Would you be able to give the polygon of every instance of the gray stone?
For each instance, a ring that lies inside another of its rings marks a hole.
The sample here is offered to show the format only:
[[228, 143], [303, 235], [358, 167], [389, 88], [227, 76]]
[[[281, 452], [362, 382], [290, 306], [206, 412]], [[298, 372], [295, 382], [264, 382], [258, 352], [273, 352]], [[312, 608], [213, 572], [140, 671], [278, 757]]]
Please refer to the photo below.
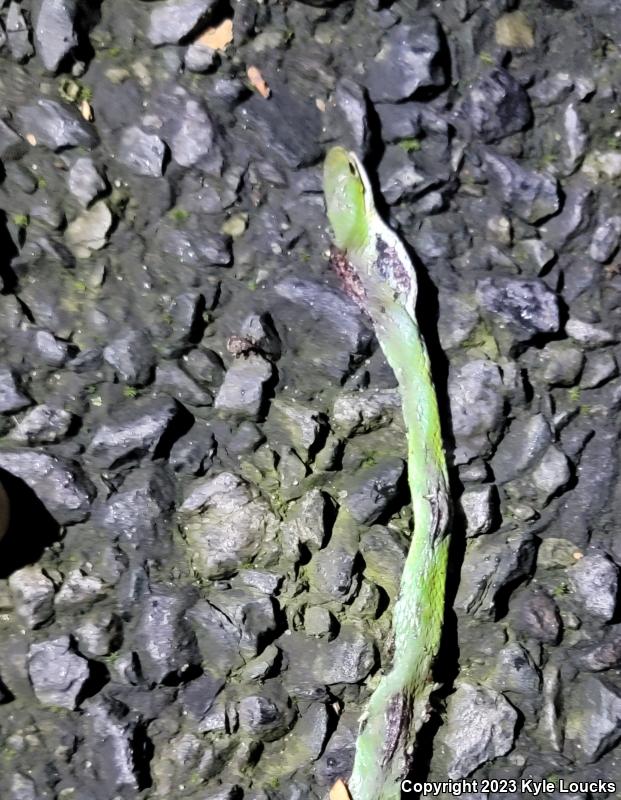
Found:
[[532, 590], [525, 593], [511, 609], [512, 626], [516, 631], [524, 636], [546, 644], [557, 645], [561, 636], [562, 623], [558, 608], [553, 599], [543, 591]]
[[346, 482], [346, 495], [340, 498], [341, 506], [348, 510], [351, 515], [358, 523], [370, 525], [377, 521], [391, 510], [403, 489], [403, 479], [406, 466], [401, 458], [385, 458], [380, 460], [375, 464], [361, 469]]
[[112, 366], [120, 379], [130, 386], [141, 386], [148, 383], [152, 379], [156, 358], [155, 350], [147, 333], [140, 329], [131, 329], [108, 343], [103, 351], [103, 359]]
[[8, 125], [2, 120], [0, 120], [0, 158], [4, 161], [9, 161], [13, 159], [18, 159], [24, 155], [28, 148], [27, 143]]
[[108, 234], [112, 226], [113, 220], [110, 210], [104, 201], [98, 201], [90, 208], [86, 210], [68, 225], [65, 234], [65, 239], [71, 251], [79, 258], [88, 258], [92, 251], [100, 250], [107, 244]]
[[604, 352], [595, 352], [587, 354], [586, 364], [580, 382], [580, 387], [586, 389], [596, 388], [602, 385], [611, 379], [617, 376], [618, 372], [617, 364], [614, 356], [612, 352], [606, 351]]
[[568, 96], [574, 84], [574, 80], [568, 73], [560, 72], [538, 81], [529, 91], [531, 98], [539, 105], [545, 107], [552, 105], [562, 101]]
[[467, 489], [461, 496], [459, 502], [466, 521], [466, 537], [473, 537], [490, 532], [493, 523], [495, 492], [495, 487], [491, 485], [484, 485], [471, 489]]
[[29, 628], [33, 629], [50, 620], [54, 613], [54, 584], [46, 574], [39, 568], [35, 566], [27, 566], [12, 573], [9, 577], [8, 582], [15, 604], [15, 611], [25, 622]]
[[551, 443], [551, 431], [547, 420], [539, 413], [519, 419], [513, 421], [508, 432], [499, 445], [491, 463], [497, 481], [501, 484], [513, 480], [535, 464]]
[[21, 63], [30, 58], [34, 53], [34, 49], [30, 40], [30, 31], [27, 20], [23, 13], [20, 3], [15, 0], [10, 1], [5, 21], [6, 29], [6, 36], [11, 54], [14, 59]]
[[465, 102], [463, 110], [477, 135], [485, 142], [495, 141], [518, 132], [528, 125], [532, 118], [528, 95], [515, 78], [502, 68], [495, 68], [474, 83]]
[[169, 44], [178, 44], [188, 37], [209, 19], [212, 9], [216, 4], [215, 0], [165, 0], [165, 2], [157, 3], [151, 12], [149, 29], [147, 35], [152, 44], [156, 45]]
[[424, 105], [416, 102], [407, 102], [398, 104], [386, 103], [380, 103], [376, 104], [376, 110], [381, 122], [382, 139], [386, 142], [391, 143], [406, 139], [417, 138], [422, 132], [422, 120], [424, 112]]
[[173, 160], [181, 166], [190, 167], [198, 163], [213, 151], [215, 134], [213, 123], [206, 110], [198, 100], [191, 98], [186, 100], [178, 116], [178, 126], [173, 136], [168, 140]]
[[615, 746], [621, 737], [621, 691], [613, 683], [588, 675], [580, 678], [577, 682], [573, 683], [566, 699], [568, 706], [566, 728], [566, 750], [571, 757], [581, 763], [593, 763]]
[[266, 386], [272, 378], [274, 366], [260, 355], [251, 353], [247, 358], [240, 358], [233, 362], [226, 372], [223, 382], [215, 398], [215, 407], [228, 413], [241, 415], [256, 419], [262, 415], [266, 401]]
[[581, 320], [572, 315], [565, 325], [565, 329], [568, 335], [575, 340], [588, 346], [595, 346], [609, 344], [616, 341], [615, 334], [601, 326], [587, 321]]
[[200, 407], [211, 406], [213, 402], [212, 394], [207, 390], [203, 389], [178, 366], [174, 363], [162, 362], [156, 368], [155, 386], [158, 390], [163, 391], [185, 404]]
[[550, 245], [559, 250], [571, 240], [586, 232], [591, 222], [594, 199], [593, 187], [591, 183], [579, 175], [573, 179], [565, 182], [563, 186], [564, 198], [562, 211], [540, 226], [541, 235]]
[[85, 736], [81, 746], [83, 752], [90, 762], [90, 770], [94, 780], [99, 786], [104, 780], [113, 792], [138, 791], [141, 784], [142, 753], [138, 743], [140, 739], [139, 721], [125, 703], [113, 697], [102, 695], [90, 700], [84, 704], [83, 729]]
[[107, 422], [103, 423], [96, 429], [88, 449], [88, 454], [109, 468], [132, 459], [137, 459], [149, 454], [154, 455], [161, 440], [179, 413], [179, 406], [174, 400], [164, 397], [154, 399], [134, 400], [120, 406], [109, 414]]
[[77, 608], [84, 609], [103, 598], [107, 588], [101, 577], [90, 573], [90, 569], [83, 568], [72, 569], [64, 576], [64, 580], [55, 598], [55, 607], [60, 610], [76, 609]]
[[287, 556], [297, 560], [300, 554], [300, 547], [313, 552], [324, 546], [326, 534], [326, 522], [328, 507], [327, 495], [316, 488], [306, 493], [301, 499], [292, 503], [289, 507], [281, 529], [281, 539], [284, 550]]
[[272, 448], [277, 450], [285, 447], [292, 446], [299, 457], [304, 461], [308, 461], [310, 452], [312, 452], [321, 432], [325, 430], [325, 421], [314, 406], [296, 402], [295, 398], [291, 399], [279, 397], [270, 404], [270, 411], [264, 427], [264, 431]]
[[604, 553], [595, 552], [580, 559], [568, 572], [570, 582], [574, 592], [588, 613], [604, 622], [610, 622], [615, 612], [617, 600], [619, 575], [617, 565]]
[[490, 689], [466, 683], [462, 683], [448, 700], [446, 730], [444, 737], [444, 742], [450, 753], [447, 774], [450, 779], [455, 780], [467, 777], [477, 767], [509, 752], [513, 745], [518, 714], [511, 704], [501, 694]]
[[[244, 661], [239, 651], [239, 629], [223, 612], [205, 600], [200, 600], [188, 613], [188, 617], [192, 623], [203, 658], [203, 662], [208, 669], [209, 675], [216, 679], [223, 678], [233, 669], [243, 665]], [[201, 718], [200, 731], [221, 729], [223, 733], [226, 725], [226, 711], [217, 701]], [[219, 728], [221, 720], [224, 726]]]
[[483, 537], [469, 541], [461, 572], [461, 579], [455, 602], [456, 607], [480, 619], [492, 615], [495, 609], [497, 596], [505, 587], [513, 585], [530, 574], [535, 558], [535, 548], [532, 536], [528, 534], [514, 533], [502, 536]]
[[435, 179], [427, 177], [411, 160], [408, 154], [401, 146], [388, 146], [384, 152], [378, 170], [378, 175], [380, 182], [380, 190], [387, 203], [393, 205], [401, 201], [412, 198], [421, 193], [434, 183]]
[[270, 82], [272, 93], [269, 102], [256, 94], [240, 108], [239, 114], [244, 123], [258, 136], [265, 147], [292, 168], [303, 166], [313, 163], [322, 154], [319, 142], [321, 122], [318, 110], [314, 103], [294, 92], [275, 77]]
[[375, 664], [376, 659], [372, 641], [354, 625], [343, 624], [337, 637], [331, 641], [326, 638], [313, 638], [300, 634], [294, 634], [278, 639], [278, 645], [287, 653], [289, 668], [283, 678], [289, 687], [289, 691], [302, 697], [315, 695], [317, 685], [325, 685], [358, 683], [367, 676]]
[[239, 646], [242, 656], [247, 660], [254, 658], [274, 635], [278, 627], [276, 616], [277, 608], [274, 599], [259, 592], [245, 588], [234, 588], [210, 594], [209, 603], [225, 614], [238, 629], [240, 635], [239, 640]]
[[578, 552], [580, 556], [582, 555], [577, 549], [576, 545], [570, 540], [557, 537], [547, 537], [542, 541], [537, 553], [537, 566], [546, 569], [564, 568], [574, 565], [576, 561], [575, 554]]
[[115, 613], [108, 610], [100, 610], [96, 609], [84, 616], [75, 630], [75, 634], [80, 652], [88, 657], [97, 658], [108, 656], [120, 646], [122, 639], [122, 619]]
[[14, 373], [8, 367], [0, 367], [0, 413], [11, 414], [18, 412], [33, 403], [28, 396], [19, 389]]
[[493, 362], [482, 359], [477, 359], [451, 369], [449, 375], [448, 390], [450, 401], [453, 430], [456, 441], [454, 458], [456, 464], [466, 463], [478, 455], [488, 455], [498, 436], [503, 417], [504, 399], [504, 391], [500, 369]]
[[71, 650], [70, 640], [68, 636], [61, 636], [55, 639], [33, 644], [29, 648], [28, 673], [36, 697], [43, 705], [60, 707], [72, 710], [77, 706], [79, 696], [90, 675], [90, 668], [87, 661]]
[[180, 509], [183, 514], [187, 514], [181, 528], [187, 543], [193, 567], [198, 574], [205, 578], [227, 577], [235, 573], [242, 564], [254, 559], [262, 547], [274, 539], [278, 521], [265, 500], [260, 497], [254, 497], [245, 483], [239, 478], [230, 473], [225, 472], [195, 483]]
[[550, 263], [555, 256], [555, 250], [547, 243], [540, 239], [532, 238], [530, 239], [524, 239], [516, 243], [515, 252], [519, 262], [522, 263], [533, 264], [536, 269], [537, 274], [541, 274]]
[[413, 24], [409, 25], [401, 24], [391, 29], [386, 36], [385, 44], [375, 58], [367, 64], [366, 77], [366, 84], [372, 101], [393, 102], [409, 99], [417, 90], [442, 87], [446, 80], [443, 58], [442, 29], [434, 16], [419, 15], [411, 20]]
[[569, 102], [566, 107], [562, 119], [563, 129], [562, 133], [563, 139], [563, 163], [567, 172], [573, 172], [585, 154], [588, 142], [588, 136], [586, 126], [581, 118], [576, 105], [574, 102]]
[[76, 418], [73, 414], [64, 409], [45, 404], [41, 404], [26, 412], [6, 438], [18, 444], [49, 444], [58, 442], [65, 438]]
[[185, 616], [187, 601], [179, 592], [163, 588], [156, 588], [147, 595], [141, 605], [138, 615], [134, 647], [139, 656], [141, 672], [147, 680], [156, 683], [168, 682], [180, 679], [191, 667], [196, 667], [201, 660], [195, 634]]
[[106, 191], [107, 185], [104, 179], [99, 172], [92, 159], [87, 157], [80, 157], [74, 163], [69, 170], [68, 181], [68, 186], [70, 191], [77, 199], [85, 209], [99, 196]]
[[98, 138], [93, 126], [89, 125], [74, 107], [45, 98], [40, 98], [34, 103], [20, 107], [15, 116], [21, 134], [34, 136], [36, 143], [57, 151], [73, 147], [84, 147], [91, 150], [97, 143]]
[[566, 341], [555, 341], [547, 343], [541, 350], [532, 349], [529, 354], [533, 364], [532, 372], [549, 386], [573, 386], [577, 381], [584, 363], [584, 355], [581, 349]]
[[130, 473], [119, 488], [98, 511], [97, 521], [108, 530], [115, 539], [119, 538], [125, 543], [131, 543], [136, 547], [144, 545], [149, 542], [161, 540], [168, 533], [170, 522], [170, 512], [174, 504], [175, 496], [175, 485], [172, 477], [165, 467], [161, 464], [145, 465], [141, 470]]
[[161, 177], [163, 170], [163, 166], [166, 148], [164, 143], [158, 136], [144, 132], [140, 127], [134, 125], [124, 129], [119, 139], [118, 160], [137, 175], [149, 177]]
[[572, 475], [570, 463], [567, 457], [558, 446], [551, 446], [544, 454], [541, 460], [532, 472], [532, 480], [537, 489], [543, 493], [546, 502], [556, 495], [563, 489], [567, 487]]
[[202, 267], [216, 265], [225, 266], [231, 263], [230, 242], [229, 237], [219, 234], [215, 234], [198, 224], [196, 218], [182, 227], [177, 227], [173, 221], [167, 218], [158, 223], [154, 242], [156, 251], [166, 253], [183, 263], [195, 267]]
[[24, 481], [40, 500], [59, 524], [71, 524], [83, 520], [88, 516], [91, 502], [95, 495], [95, 488], [85, 475], [77, 462], [57, 456], [31, 449], [3, 448], [0, 452], [0, 467]]
[[345, 119], [350, 136], [350, 140], [353, 146], [358, 153], [364, 154], [369, 144], [370, 133], [368, 119], [367, 99], [365, 91], [354, 81], [346, 77], [340, 79], [335, 87], [334, 98], [335, 104], [339, 114]]
[[571, 654], [572, 659], [582, 671], [598, 672], [621, 666], [621, 633], [619, 625], [615, 625], [607, 632], [602, 640], [593, 644], [587, 644], [574, 648]]
[[63, 366], [69, 358], [69, 347], [68, 343], [59, 341], [50, 331], [44, 330], [40, 330], [35, 333], [34, 340], [34, 346], [37, 353], [45, 364], [57, 368]]
[[483, 311], [501, 328], [506, 328], [516, 342], [526, 342], [536, 335], [554, 333], [558, 331], [560, 326], [560, 315], [557, 295], [540, 280], [527, 280], [508, 278], [485, 278], [477, 282], [476, 297]]
[[538, 693], [541, 687], [541, 677], [528, 651], [521, 645], [515, 642], [511, 642], [501, 649], [497, 658], [495, 668], [489, 682], [491, 687], [501, 692], [514, 692], [521, 694], [529, 695]]
[[189, 46], [186, 51], [184, 57], [184, 64], [187, 70], [194, 73], [203, 73], [208, 71], [218, 63], [218, 55], [216, 51], [197, 40]]
[[501, 200], [509, 205], [513, 213], [526, 222], [535, 223], [556, 213], [560, 208], [560, 202], [557, 183], [551, 176], [523, 168], [516, 162], [508, 157], [487, 151], [484, 156], [485, 168], [492, 183], [492, 188]]
[[589, 250], [589, 256], [594, 260], [600, 263], [605, 263], [609, 261], [618, 249], [621, 238], [621, 216], [612, 216], [600, 224], [594, 231]]
[[255, 736], [264, 741], [272, 741], [282, 738], [290, 728], [295, 717], [295, 712], [289, 700], [282, 691], [275, 690], [261, 695], [251, 695], [242, 699], [239, 704], [239, 720], [240, 728], [244, 733]]
[[78, 4], [73, 0], [42, 0], [35, 28], [35, 37], [37, 44], [37, 51], [46, 69], [52, 72], [56, 72], [66, 58], [78, 44], [78, 35], [76, 27], [76, 19], [78, 11]]
[[439, 294], [440, 314], [438, 324], [438, 333], [442, 347], [445, 350], [460, 346], [465, 343], [473, 332], [479, 320], [475, 302], [456, 293], [449, 292]]
[[348, 437], [355, 433], [365, 433], [388, 426], [401, 412], [401, 399], [397, 389], [374, 389], [366, 391], [357, 390], [339, 393], [334, 402], [331, 418], [331, 423], [337, 432], [343, 436]]

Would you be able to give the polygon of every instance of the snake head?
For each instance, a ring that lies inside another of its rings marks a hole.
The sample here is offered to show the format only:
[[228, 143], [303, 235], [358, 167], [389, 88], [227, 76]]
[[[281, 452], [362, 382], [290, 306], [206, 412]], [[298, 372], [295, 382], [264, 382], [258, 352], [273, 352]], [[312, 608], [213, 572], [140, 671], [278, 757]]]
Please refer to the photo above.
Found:
[[374, 208], [371, 190], [364, 169], [355, 154], [337, 145], [328, 151], [324, 164], [324, 188], [328, 217], [334, 233], [334, 242], [338, 248], [346, 252], [362, 248], [366, 244], [368, 237], [368, 214]]

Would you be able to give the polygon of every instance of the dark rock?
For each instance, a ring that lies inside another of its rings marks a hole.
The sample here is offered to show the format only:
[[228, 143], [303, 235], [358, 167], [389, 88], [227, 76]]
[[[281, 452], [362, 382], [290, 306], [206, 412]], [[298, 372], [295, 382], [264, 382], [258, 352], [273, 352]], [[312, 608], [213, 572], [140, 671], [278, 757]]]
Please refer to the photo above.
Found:
[[62, 636], [54, 639], [32, 644], [29, 651], [28, 672], [36, 697], [43, 705], [60, 707], [73, 710], [78, 703], [78, 698], [91, 674], [88, 661], [72, 651], [69, 636]]
[[18, 388], [16, 378], [13, 372], [9, 368], [3, 367], [0, 370], [0, 413], [8, 414], [12, 414], [17, 412], [32, 404], [31, 399]]
[[0, 120], [0, 158], [4, 161], [9, 161], [12, 159], [18, 159], [24, 155], [28, 148], [27, 143], [8, 125], [4, 121]]
[[80, 652], [88, 657], [95, 658], [108, 656], [120, 646], [122, 641], [122, 620], [115, 612], [94, 609], [89, 615], [85, 615], [79, 625], [75, 630], [75, 634]]
[[241, 107], [240, 114], [243, 123], [259, 136], [264, 144], [290, 167], [294, 168], [312, 163], [318, 159], [321, 154], [319, 141], [320, 125], [318, 110], [313, 103], [302, 98], [286, 86], [275, 80], [269, 80], [273, 95], [268, 102], [256, 94]]
[[501, 484], [513, 480], [518, 476], [534, 465], [551, 443], [552, 434], [548, 423], [542, 414], [536, 414], [513, 421], [509, 430], [499, 445], [491, 462], [495, 478]]
[[20, 4], [14, 0], [10, 1], [5, 21], [6, 27], [6, 35], [8, 46], [12, 56], [16, 61], [21, 63], [29, 59], [34, 53], [34, 48], [31, 42], [31, 34], [29, 26]]
[[216, 698], [225, 685], [225, 681], [219, 677], [215, 677], [207, 672], [202, 675], [185, 686], [180, 695], [182, 705], [195, 719], [200, 720], [204, 717], [211, 708]]
[[360, 154], [366, 153], [369, 144], [370, 134], [366, 93], [358, 84], [348, 78], [343, 78], [337, 83], [334, 95], [335, 105], [340, 115], [345, 119], [349, 133], [349, 138], [354, 149]]
[[185, 616], [187, 601], [180, 593], [162, 588], [155, 588], [143, 600], [139, 613], [135, 635], [135, 648], [139, 655], [141, 671], [148, 681], [156, 683], [177, 682], [191, 668], [197, 666], [202, 662], [195, 635]]
[[178, 228], [171, 219], [165, 219], [158, 224], [155, 239], [155, 245], [159, 251], [166, 253], [178, 259], [181, 263], [196, 267], [205, 267], [214, 265], [225, 266], [231, 263], [230, 242], [229, 238], [221, 234], [215, 234], [201, 226], [195, 221]]
[[54, 595], [55, 591], [54, 584], [40, 568], [33, 566], [27, 566], [12, 573], [9, 577], [8, 582], [15, 604], [15, 611], [24, 621], [29, 628], [33, 629], [50, 620], [54, 613]]
[[526, 222], [535, 223], [556, 213], [560, 207], [560, 202], [557, 183], [555, 179], [547, 175], [523, 168], [516, 161], [488, 150], [484, 155], [485, 169], [492, 183], [492, 188], [501, 200], [507, 204], [515, 215]]
[[418, 138], [422, 131], [423, 107], [421, 103], [412, 102], [398, 104], [386, 103], [377, 103], [376, 110], [381, 123], [382, 138], [385, 142], [392, 143], [402, 140]]
[[184, 65], [187, 70], [194, 73], [203, 73], [208, 71], [218, 63], [218, 52], [203, 44], [198, 40], [189, 46], [186, 51], [184, 57]]
[[164, 143], [158, 136], [144, 132], [140, 127], [134, 125], [124, 129], [120, 137], [118, 152], [118, 160], [130, 169], [135, 174], [148, 177], [160, 177], [163, 172], [163, 167], [166, 149]]
[[46, 69], [52, 72], [56, 72], [64, 60], [78, 45], [78, 33], [76, 27], [76, 20], [78, 12], [78, 3], [74, 0], [42, 0], [35, 28], [35, 37], [37, 44], [37, 51]]
[[503, 418], [504, 400], [504, 390], [501, 374], [497, 365], [490, 361], [477, 359], [451, 369], [448, 387], [451, 409], [453, 431], [456, 440], [455, 459], [456, 464], [466, 463], [478, 455], [488, 455], [491, 451], [493, 443], [497, 440]]
[[216, 4], [216, 0], [166, 0], [166, 2], [160, 3], [151, 11], [150, 22], [148, 33], [148, 38], [154, 45], [171, 44], [178, 44], [188, 37], [209, 19], [212, 10]]
[[241, 415], [257, 419], [263, 414], [266, 401], [266, 391], [273, 374], [273, 365], [260, 355], [251, 353], [247, 358], [240, 358], [234, 361], [228, 369], [215, 399], [215, 407], [228, 413]]
[[216, 450], [217, 444], [212, 430], [201, 421], [197, 421], [188, 433], [179, 439], [173, 446], [170, 453], [169, 462], [175, 472], [184, 474], [201, 475], [208, 470], [212, 463]]
[[427, 176], [413, 162], [406, 151], [401, 146], [389, 146], [384, 153], [378, 169], [381, 192], [387, 203], [392, 205], [403, 200], [411, 198], [421, 194], [437, 182], [436, 178]]
[[447, 705], [447, 720], [444, 736], [444, 742], [451, 754], [447, 772], [449, 779], [456, 780], [466, 777], [477, 767], [509, 752], [513, 745], [518, 714], [511, 704], [499, 693], [489, 689], [463, 682], [450, 698]]
[[349, 482], [346, 495], [341, 503], [358, 523], [370, 525], [379, 520], [394, 504], [403, 488], [402, 481], [406, 466], [401, 458], [387, 458], [374, 465], [361, 469]]
[[35, 137], [37, 143], [55, 151], [73, 147], [84, 147], [91, 150], [97, 143], [98, 138], [93, 126], [88, 124], [78, 112], [71, 106], [45, 98], [41, 98], [34, 103], [20, 107], [15, 115], [22, 136], [29, 134]]
[[114, 791], [132, 790], [137, 791], [143, 784], [145, 752], [143, 731], [136, 717], [123, 702], [109, 696], [100, 696], [84, 704], [82, 721], [86, 736], [80, 752], [91, 761], [92, 776], [99, 786], [104, 783]]
[[205, 667], [214, 678], [226, 677], [230, 670], [241, 665], [244, 661], [239, 651], [239, 631], [236, 625], [229, 619], [227, 615], [205, 600], [201, 600], [188, 611], [188, 618], [191, 622], [195, 631]]
[[588, 675], [573, 683], [566, 699], [568, 705], [566, 727], [566, 743], [565, 752], [580, 763], [593, 763], [615, 746], [621, 737], [621, 691], [613, 683]]
[[83, 520], [88, 516], [91, 502], [95, 495], [95, 488], [85, 475], [77, 462], [57, 456], [31, 449], [16, 449], [2, 448], [0, 452], [0, 467], [23, 481], [34, 492], [57, 522], [62, 525], [71, 524]]
[[568, 572], [573, 589], [575, 593], [587, 611], [604, 622], [609, 622], [614, 615], [617, 603], [619, 571], [615, 563], [606, 555], [596, 552], [585, 556], [576, 563]]
[[199, 407], [211, 406], [213, 402], [212, 394], [198, 385], [176, 364], [168, 362], [164, 362], [159, 364], [156, 370], [155, 386], [159, 391], [163, 391], [187, 405]]
[[188, 291], [180, 294], [172, 300], [167, 310], [168, 322], [171, 331], [167, 336], [168, 353], [171, 357], [178, 356], [194, 342], [200, 339], [204, 323], [202, 317], [206, 305], [204, 295], [196, 291]]
[[165, 536], [169, 528], [169, 514], [175, 501], [175, 487], [173, 479], [162, 465], [153, 465], [132, 473], [127, 477], [119, 491], [115, 492], [96, 515], [97, 520], [110, 531], [115, 539], [131, 543], [136, 547], [158, 540]]
[[302, 308], [314, 332], [312, 337], [304, 336], [301, 348], [306, 364], [320, 363], [322, 371], [333, 377], [340, 378], [348, 371], [352, 354], [364, 352], [371, 340], [372, 333], [365, 323], [355, 304], [341, 293], [331, 288], [312, 281], [294, 278], [286, 278], [275, 286], [275, 293], [293, 305], [289, 312], [284, 307], [279, 315], [279, 321], [285, 325], [290, 318], [292, 325], [299, 324]]
[[138, 459], [148, 454], [155, 455], [158, 446], [180, 412], [180, 406], [170, 398], [161, 397], [156, 399], [133, 400], [120, 406], [112, 411], [108, 417], [109, 421], [102, 424], [96, 429], [87, 452], [102, 464], [109, 467], [133, 459]]
[[104, 360], [114, 368], [118, 376], [126, 383], [131, 386], [142, 386], [151, 380], [155, 363], [155, 351], [149, 337], [144, 330], [130, 330], [112, 341], [104, 348], [103, 353]]
[[557, 645], [561, 635], [562, 623], [558, 608], [553, 599], [543, 592], [535, 591], [526, 594], [520, 598], [518, 603], [512, 611], [512, 617], [513, 627], [520, 633], [525, 636], [547, 644]]
[[477, 135], [486, 142], [496, 141], [518, 132], [528, 125], [532, 117], [528, 95], [516, 79], [504, 69], [496, 68], [476, 81], [472, 87], [464, 105], [463, 110]]
[[477, 298], [483, 311], [501, 325], [506, 326], [516, 342], [524, 342], [536, 335], [554, 333], [559, 330], [560, 322], [558, 299], [555, 293], [548, 288], [543, 281], [505, 278], [484, 278], [477, 283]]
[[273, 741], [283, 737], [291, 726], [295, 716], [295, 712], [290, 701], [283, 692], [276, 690], [269, 692], [265, 692], [261, 695], [253, 695], [243, 698], [239, 705], [239, 719], [240, 729], [251, 736], [255, 736], [264, 741]]
[[37, 354], [46, 365], [58, 368], [64, 365], [69, 358], [70, 348], [68, 344], [64, 342], [60, 342], [50, 331], [40, 330], [35, 333], [33, 345]]
[[494, 486], [488, 484], [464, 491], [460, 498], [460, 504], [466, 523], [466, 536], [472, 537], [489, 532], [493, 526], [496, 495]]
[[446, 80], [446, 74], [443, 59], [443, 34], [437, 19], [432, 16], [422, 15], [412, 20], [412, 25], [397, 25], [386, 34], [386, 42], [378, 54], [367, 66], [366, 84], [372, 101], [395, 102], [408, 99], [419, 89], [434, 89], [443, 86]]
[[541, 677], [528, 651], [518, 643], [512, 642], [503, 647], [498, 656], [491, 682], [493, 689], [504, 692], [515, 692], [519, 694], [529, 695], [534, 693], [538, 693], [541, 687]]
[[210, 595], [210, 604], [226, 615], [239, 630], [239, 649], [245, 659], [254, 658], [271, 638], [277, 629], [277, 607], [274, 600], [270, 597], [258, 592], [245, 589], [230, 589]]
[[502, 602], [507, 592], [518, 582], [530, 574], [535, 558], [535, 545], [531, 534], [512, 533], [508, 535], [488, 537], [482, 537], [469, 541], [461, 573], [461, 580], [455, 603], [457, 608], [480, 618], [494, 614], [498, 602]]
[[600, 263], [604, 263], [608, 262], [618, 249], [621, 238], [621, 216], [614, 216], [607, 219], [598, 226], [594, 231], [589, 250], [589, 254], [592, 259]]
[[574, 648], [571, 654], [573, 660], [581, 670], [592, 672], [599, 672], [621, 666], [621, 631], [618, 625], [612, 627], [602, 640], [594, 644], [585, 644]]
[[192, 564], [197, 573], [205, 578], [229, 577], [244, 563], [254, 559], [262, 546], [274, 539], [277, 523], [277, 519], [263, 498], [253, 496], [248, 487], [241, 479], [231, 473], [223, 472], [217, 475], [195, 482], [180, 509], [181, 513], [187, 516], [181, 527], [191, 555]]
[[87, 157], [79, 157], [71, 167], [69, 172], [68, 183], [69, 190], [78, 200], [82, 206], [86, 208], [97, 198], [106, 191], [107, 186], [106, 182], [99, 172], [92, 159]]

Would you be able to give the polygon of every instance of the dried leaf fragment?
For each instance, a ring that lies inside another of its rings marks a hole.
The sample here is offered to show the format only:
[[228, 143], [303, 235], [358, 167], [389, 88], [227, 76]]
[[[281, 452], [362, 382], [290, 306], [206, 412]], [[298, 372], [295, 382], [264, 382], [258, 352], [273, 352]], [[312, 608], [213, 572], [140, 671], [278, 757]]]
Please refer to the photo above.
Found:
[[496, 22], [495, 27], [495, 38], [497, 44], [508, 48], [525, 49], [529, 49], [533, 48], [535, 43], [533, 30], [526, 16], [520, 10], [502, 15]]
[[92, 122], [94, 118], [94, 114], [93, 109], [89, 102], [85, 99], [80, 102], [79, 109], [82, 116], [87, 122]]
[[330, 800], [351, 800], [351, 796], [344, 782], [340, 779], [338, 779], [330, 791], [330, 795], [329, 796]]
[[233, 20], [230, 18], [226, 18], [218, 25], [208, 28], [197, 38], [195, 42], [203, 46], [216, 50], [223, 51], [233, 41]]
[[27, 133], [24, 138], [25, 138], [28, 143], [32, 146], [36, 146], [37, 145], [37, 141], [35, 136], [31, 133]]
[[266, 99], [270, 97], [271, 91], [258, 68], [254, 66], [247, 67], [247, 77], [254, 88]]

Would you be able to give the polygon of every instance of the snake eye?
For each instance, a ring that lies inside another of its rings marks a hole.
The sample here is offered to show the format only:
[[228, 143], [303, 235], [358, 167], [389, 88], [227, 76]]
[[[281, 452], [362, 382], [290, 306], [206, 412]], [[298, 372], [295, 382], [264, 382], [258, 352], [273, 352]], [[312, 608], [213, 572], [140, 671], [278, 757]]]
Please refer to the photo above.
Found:
[[354, 165], [350, 160], [349, 164], [348, 162], [349, 170], [352, 176], [356, 176], [357, 172], [355, 167]]

